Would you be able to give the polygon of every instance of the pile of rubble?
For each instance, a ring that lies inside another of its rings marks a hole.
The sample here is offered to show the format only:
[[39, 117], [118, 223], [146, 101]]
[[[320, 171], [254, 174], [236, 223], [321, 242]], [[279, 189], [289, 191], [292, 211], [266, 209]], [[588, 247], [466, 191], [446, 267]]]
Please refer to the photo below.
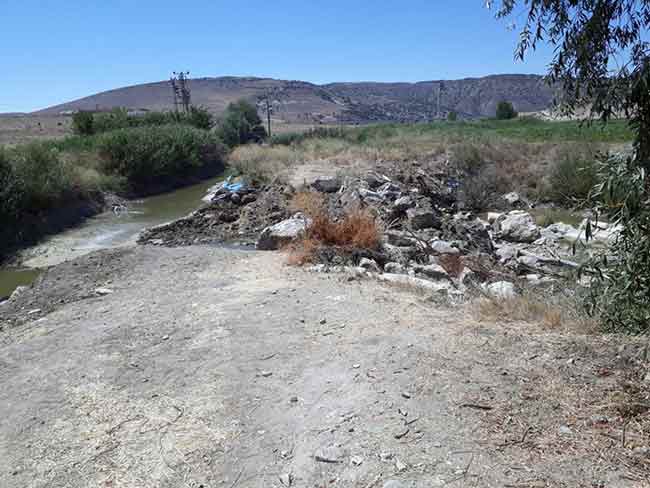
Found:
[[[330, 177], [316, 179], [307, 189], [321, 194], [333, 219], [337, 219], [357, 208], [369, 208], [382, 223], [384, 237], [380, 249], [371, 250], [361, 249], [340, 253], [331, 249], [319, 254], [316, 271], [355, 270], [359, 273], [372, 273], [384, 280], [412, 284], [450, 293], [462, 293], [468, 286], [478, 286], [496, 296], [509, 296], [515, 293], [515, 283], [545, 284], [566, 276], [580, 265], [573, 254], [576, 242], [584, 241], [584, 230], [560, 222], [541, 229], [527, 210], [528, 203], [513, 192], [503, 196], [502, 201], [513, 210], [489, 214], [483, 218], [459, 208], [457, 196], [458, 183], [454, 178], [414, 165], [395, 166], [353, 177]], [[229, 182], [214, 191], [208, 204], [183, 219], [150, 229], [141, 235], [139, 242], [172, 246], [202, 243], [233, 242], [253, 244], [260, 250], [278, 249], [303, 235], [310, 224], [309, 218], [301, 214], [293, 214], [289, 208], [295, 189], [287, 185], [274, 184], [258, 188]], [[604, 226], [595, 236], [590, 245], [604, 246], [616, 236], [617, 230]]]
[[[382, 280], [414, 285], [447, 293], [462, 293], [469, 287], [479, 287], [489, 294], [499, 297], [511, 296], [516, 293], [517, 283], [544, 285], [569, 276], [579, 265], [574, 254], [576, 243], [584, 246], [584, 222], [580, 229], [559, 222], [544, 228], [537, 225], [533, 216], [523, 209], [530, 205], [515, 193], [503, 195], [502, 202], [514, 209], [488, 215], [484, 218], [459, 210], [456, 195], [457, 184], [453, 179], [442, 175], [432, 175], [418, 168], [391, 177], [375, 172], [352, 178], [322, 178], [315, 181], [310, 189], [321, 193], [327, 200], [331, 215], [341, 215], [359, 206], [372, 209], [384, 225], [384, 239], [380, 250], [371, 252], [320, 253], [321, 262], [312, 268], [317, 271], [351, 271], [363, 274], [371, 273]], [[300, 214], [262, 230], [257, 249], [276, 249], [301, 236], [309, 225], [309, 220]], [[616, 235], [617, 230], [602, 224], [589, 246], [606, 246]], [[585, 249], [584, 256], [593, 249]]]
[[212, 244], [225, 242], [244, 245], [254, 245], [260, 232], [265, 228], [289, 217], [289, 202], [294, 191], [290, 186], [276, 185], [257, 187], [242, 185], [232, 186], [225, 185], [211, 191], [210, 200], [202, 207], [181, 219], [145, 230], [139, 237], [138, 243], [168, 246], [172, 247], [196, 244]]

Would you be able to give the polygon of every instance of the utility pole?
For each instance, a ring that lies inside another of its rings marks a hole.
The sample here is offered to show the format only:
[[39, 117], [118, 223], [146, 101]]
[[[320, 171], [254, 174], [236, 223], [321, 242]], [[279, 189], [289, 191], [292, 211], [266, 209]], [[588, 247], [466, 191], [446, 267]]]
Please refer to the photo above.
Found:
[[172, 87], [175, 112], [178, 113], [179, 107], [179, 100], [185, 113], [189, 113], [191, 102], [191, 94], [187, 83], [189, 75], [189, 71], [184, 72], [174, 72], [170, 80], [171, 87]]
[[266, 99], [267, 123], [268, 128], [267, 133], [268, 131], [268, 138], [270, 139], [272, 135], [271, 128], [271, 110], [272, 112], [270, 97], [269, 93], [267, 90]]

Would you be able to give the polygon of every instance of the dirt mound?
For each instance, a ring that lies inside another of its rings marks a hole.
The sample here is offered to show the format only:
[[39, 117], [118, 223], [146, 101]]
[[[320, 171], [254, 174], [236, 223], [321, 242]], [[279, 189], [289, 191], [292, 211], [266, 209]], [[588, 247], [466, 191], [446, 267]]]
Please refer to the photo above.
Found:
[[223, 242], [254, 243], [261, 230], [286, 218], [291, 214], [288, 208], [290, 199], [294, 192], [290, 186], [278, 185], [269, 185], [261, 188], [252, 187], [236, 192], [223, 192], [216, 195], [213, 201], [184, 218], [146, 230], [138, 239], [138, 243], [160, 245], [173, 247], [195, 244], [209, 244]]

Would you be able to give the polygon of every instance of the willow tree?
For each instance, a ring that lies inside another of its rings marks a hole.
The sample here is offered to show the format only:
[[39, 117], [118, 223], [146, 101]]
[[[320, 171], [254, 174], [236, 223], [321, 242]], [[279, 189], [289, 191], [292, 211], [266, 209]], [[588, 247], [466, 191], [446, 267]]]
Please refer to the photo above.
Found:
[[549, 68], [549, 80], [561, 87], [562, 108], [570, 113], [577, 108], [591, 107], [592, 114], [606, 121], [614, 117], [626, 117], [635, 133], [634, 154], [626, 158], [610, 158], [602, 162], [600, 180], [593, 192], [602, 208], [623, 229], [613, 248], [614, 259], [602, 264], [599, 281], [594, 284], [593, 309], [601, 313], [605, 323], [612, 328], [640, 332], [650, 330], [650, 164], [650, 46], [646, 40], [650, 31], [650, 0], [502, 0], [497, 2], [487, 1], [488, 7], [495, 9], [497, 17], [503, 19], [523, 19], [515, 56], [522, 60], [542, 42], [554, 46], [554, 55]]

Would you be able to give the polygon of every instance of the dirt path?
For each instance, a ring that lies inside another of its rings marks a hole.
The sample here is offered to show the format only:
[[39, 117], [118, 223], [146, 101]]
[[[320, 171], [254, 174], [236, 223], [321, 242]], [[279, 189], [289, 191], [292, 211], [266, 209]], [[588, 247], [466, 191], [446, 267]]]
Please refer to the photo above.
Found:
[[[629, 465], [621, 465], [598, 443], [609, 442], [578, 416], [587, 385], [607, 387], [613, 379], [593, 375], [599, 364], [595, 350], [616, 351], [618, 343], [565, 338], [513, 325], [508, 327], [479, 325], [461, 310], [441, 307], [407, 291], [337, 275], [317, 274], [284, 266], [282, 255], [201, 247], [169, 248], [138, 247], [99, 253], [53, 269], [36, 288], [0, 310], [0, 360], [0, 487], [267, 487], [294, 486], [298, 487], [565, 486], [647, 486]], [[562, 385], [575, 386], [579, 398], [567, 394]], [[95, 297], [98, 286], [109, 288], [113, 293]]]

